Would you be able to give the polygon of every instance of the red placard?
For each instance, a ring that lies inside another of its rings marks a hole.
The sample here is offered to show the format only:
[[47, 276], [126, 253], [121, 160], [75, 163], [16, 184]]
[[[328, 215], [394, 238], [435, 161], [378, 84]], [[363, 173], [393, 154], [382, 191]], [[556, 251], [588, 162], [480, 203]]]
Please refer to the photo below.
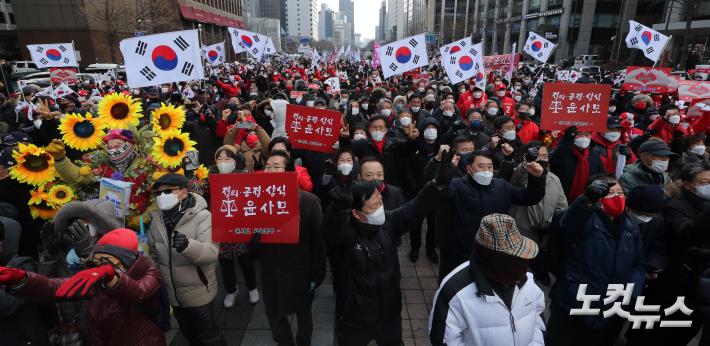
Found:
[[290, 94], [290, 98], [295, 99], [301, 96], [301, 97], [307, 93], [306, 91], [291, 91]]
[[698, 81], [679, 81], [678, 86], [678, 95], [680, 100], [687, 102], [691, 102], [693, 99], [710, 98], [710, 82]]
[[261, 243], [274, 243], [293, 244], [299, 242], [299, 219], [300, 221], [297, 177], [295, 172], [273, 173], [258, 172], [252, 173], [211, 174], [209, 180], [211, 198], [212, 232], [213, 241], [220, 243], [241, 243], [248, 242], [255, 233], [261, 233]]
[[64, 67], [59, 67], [55, 68], [50, 68], [50, 83], [66, 83], [70, 85], [73, 85], [77, 83], [77, 69], [70, 67], [66, 68]]
[[286, 129], [293, 148], [299, 148], [328, 153], [336, 151], [332, 146], [339, 140], [339, 130], [342, 113], [335, 111], [288, 104], [286, 108]]
[[504, 74], [507, 73], [510, 68], [511, 62], [511, 58], [514, 59], [513, 64], [516, 68], [521, 58], [520, 52], [513, 55], [509, 54], [486, 56], [483, 57], [485, 71], [498, 71]]
[[700, 116], [704, 113], [703, 112], [698, 105], [699, 104], [706, 104], [706, 105], [710, 104], [710, 98], [701, 98], [697, 99], [694, 99], [691, 101], [689, 106], [686, 112], [686, 116], [689, 117], [695, 117]]
[[671, 68], [657, 68], [651, 67], [629, 66], [626, 70], [626, 77], [622, 86], [622, 89], [629, 91], [654, 92], [665, 93], [675, 91], [678, 85], [677, 81], [671, 77]]
[[611, 91], [611, 85], [605, 84], [589, 84], [545, 83], [542, 101], [542, 111], [541, 128], [547, 130], [563, 130], [571, 126], [577, 126], [579, 131], [603, 132], [607, 127], [608, 107]]

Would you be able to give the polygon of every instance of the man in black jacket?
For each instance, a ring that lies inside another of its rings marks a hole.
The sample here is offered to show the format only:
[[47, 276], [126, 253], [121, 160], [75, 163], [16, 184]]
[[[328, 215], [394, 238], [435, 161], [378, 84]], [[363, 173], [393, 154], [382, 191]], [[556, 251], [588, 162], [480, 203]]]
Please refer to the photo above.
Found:
[[331, 265], [339, 274], [334, 279], [334, 288], [336, 292], [336, 316], [339, 345], [366, 345], [373, 339], [380, 345], [398, 345], [402, 343], [400, 271], [397, 252], [394, 242], [397, 236], [406, 232], [422, 216], [433, 210], [454, 173], [456, 160], [447, 153], [447, 164], [443, 165], [434, 181], [428, 183], [414, 199], [394, 210], [384, 211], [379, 182], [357, 182], [351, 187], [346, 183], [334, 188], [334, 201], [326, 215], [323, 228], [328, 230], [325, 236], [329, 252], [340, 254]]
[[494, 213], [508, 213], [511, 204], [527, 206], [534, 205], [541, 201], [545, 193], [545, 170], [536, 162], [529, 162], [525, 164], [528, 172], [528, 186], [524, 188], [515, 186], [502, 179], [493, 178], [493, 159], [487, 151], [476, 150], [471, 154], [465, 167], [468, 174], [460, 178], [453, 179], [444, 202], [437, 212], [437, 229], [444, 233], [438, 239], [443, 240], [439, 243], [440, 249], [440, 264], [439, 277], [440, 281], [457, 266], [467, 260], [473, 250], [475, 235], [482, 217]]

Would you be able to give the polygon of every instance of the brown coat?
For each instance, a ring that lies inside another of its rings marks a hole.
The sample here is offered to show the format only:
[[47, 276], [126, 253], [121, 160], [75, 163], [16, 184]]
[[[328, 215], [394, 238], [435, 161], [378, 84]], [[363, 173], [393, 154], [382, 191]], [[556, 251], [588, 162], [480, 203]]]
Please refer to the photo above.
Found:
[[244, 139], [241, 143], [235, 143], [237, 133], [237, 129], [235, 128], [230, 129], [225, 136], [223, 143], [235, 146], [244, 157], [247, 171], [249, 172], [253, 172], [255, 163], [261, 160], [265, 161], [265, 157], [268, 153], [268, 146], [271, 140], [268, 134], [258, 125], [255, 132], [260, 141], [253, 148], [249, 147]]
[[[165, 345], [166, 342], [162, 331], [146, 314], [145, 309], [157, 310], [159, 303], [160, 274], [150, 257], [139, 256], [131, 268], [124, 274], [120, 275], [118, 284], [113, 289], [94, 288], [90, 291], [88, 299], [88, 329], [87, 344], [94, 346], [110, 345], [121, 346], [125, 345], [142, 346]], [[47, 302], [55, 300], [55, 291], [69, 278], [57, 279], [51, 279], [36, 273], [28, 272], [27, 281], [15, 290], [15, 294], [34, 300]]]

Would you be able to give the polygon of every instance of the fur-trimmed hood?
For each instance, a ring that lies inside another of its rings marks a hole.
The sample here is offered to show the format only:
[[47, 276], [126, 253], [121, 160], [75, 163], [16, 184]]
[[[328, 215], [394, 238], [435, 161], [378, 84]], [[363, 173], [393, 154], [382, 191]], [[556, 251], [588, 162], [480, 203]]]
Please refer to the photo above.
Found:
[[123, 222], [115, 216], [114, 205], [110, 202], [105, 200], [96, 199], [84, 201], [72, 201], [61, 208], [54, 219], [54, 226], [55, 232], [62, 233], [75, 219], [82, 219], [89, 222], [95, 227], [98, 234], [102, 235], [112, 230], [123, 227]]

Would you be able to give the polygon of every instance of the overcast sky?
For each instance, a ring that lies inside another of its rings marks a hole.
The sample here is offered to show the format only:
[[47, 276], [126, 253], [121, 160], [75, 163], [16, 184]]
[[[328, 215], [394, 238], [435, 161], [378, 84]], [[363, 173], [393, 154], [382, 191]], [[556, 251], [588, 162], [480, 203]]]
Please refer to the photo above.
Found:
[[[360, 33], [364, 42], [367, 39], [375, 39], [375, 28], [379, 23], [379, 11], [381, 0], [354, 0], [355, 14], [355, 33]], [[325, 3], [333, 10], [339, 10], [339, 0], [319, 0], [318, 12], [320, 9], [320, 3]]]

